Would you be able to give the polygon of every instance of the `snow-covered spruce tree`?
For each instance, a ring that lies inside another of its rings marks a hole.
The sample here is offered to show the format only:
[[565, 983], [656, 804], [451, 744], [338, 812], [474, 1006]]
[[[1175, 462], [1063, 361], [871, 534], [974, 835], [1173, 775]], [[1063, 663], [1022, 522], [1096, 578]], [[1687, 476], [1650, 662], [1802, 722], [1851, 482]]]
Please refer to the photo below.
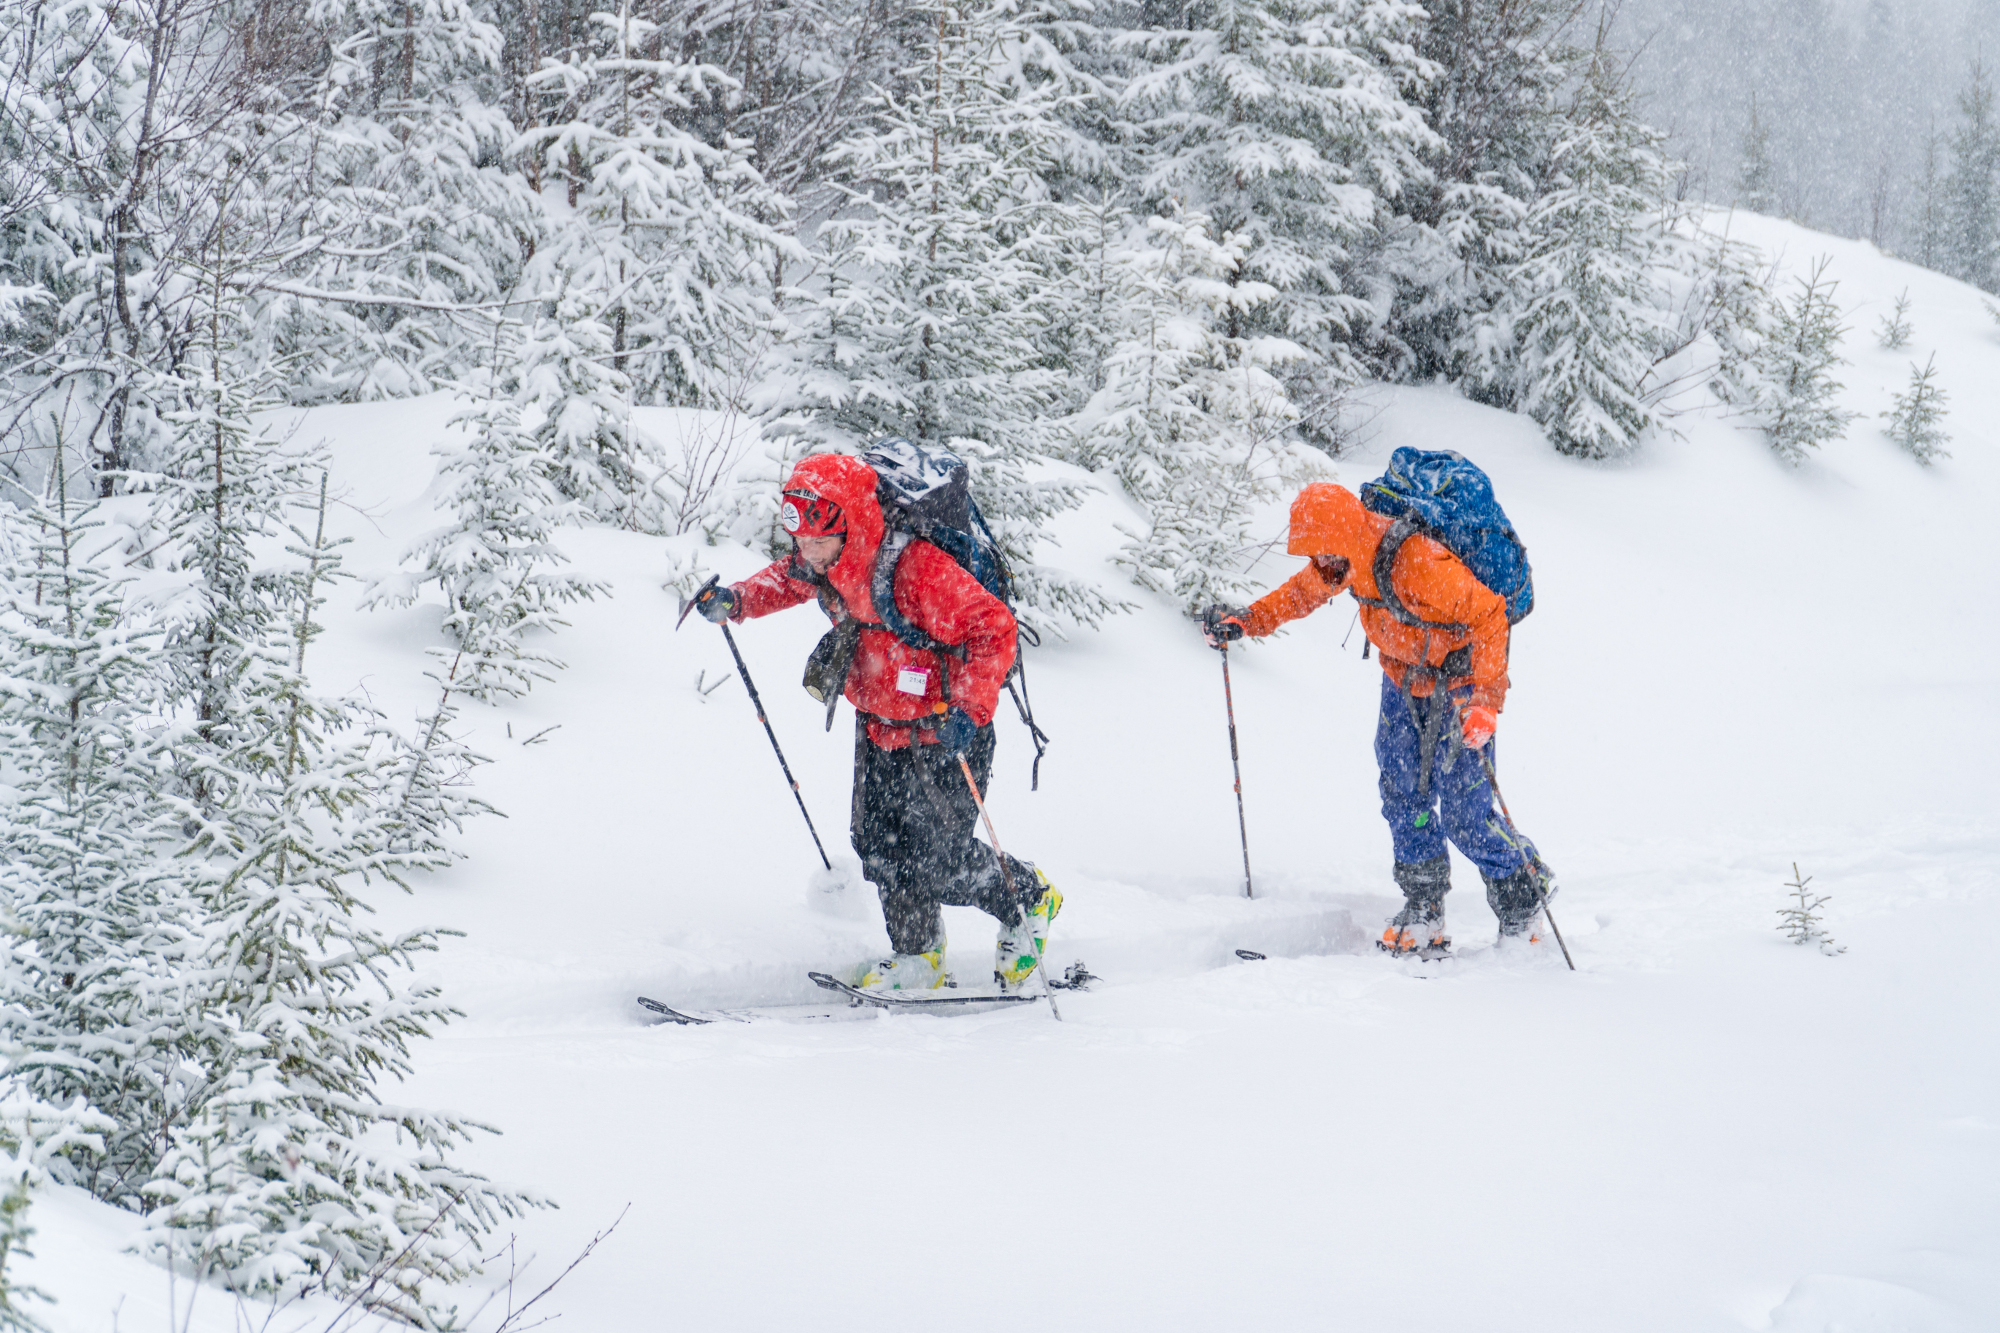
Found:
[[[293, 200], [280, 281], [259, 294], [256, 322], [270, 327], [291, 367], [286, 388], [292, 401], [369, 398], [423, 392], [458, 376], [477, 353], [479, 326], [434, 307], [505, 300], [516, 294], [524, 253], [540, 241], [542, 227], [525, 181], [502, 160], [516, 133], [500, 106], [502, 37], [494, 7], [461, 0], [307, 0], [275, 58], [311, 51], [314, 80], [300, 92], [299, 129], [287, 142], [268, 186]], [[284, 7], [271, 6], [261, 24], [282, 24]]]
[[49, 495], [24, 511], [0, 511], [9, 553], [0, 575], [0, 755], [12, 795], [0, 833], [0, 896], [12, 930], [8, 961], [0, 971], [0, 1020], [13, 1046], [10, 1076], [37, 1096], [63, 1106], [81, 1099], [114, 1119], [100, 1150], [64, 1180], [131, 1207], [159, 1152], [178, 1092], [172, 964], [183, 937], [187, 905], [173, 854], [182, 838], [176, 813], [160, 792], [169, 771], [157, 750], [165, 664], [159, 633], [129, 605], [124, 581], [97, 569], [86, 548], [103, 533], [93, 509], [67, 494], [67, 470], [59, 454]]
[[1424, 10], [1408, 0], [1220, 0], [1180, 12], [1181, 26], [1157, 25], [1123, 35], [1119, 45], [1142, 62], [1121, 94], [1121, 111], [1139, 142], [1141, 196], [1155, 206], [1172, 196], [1212, 218], [1214, 227], [1244, 240], [1239, 280], [1268, 283], [1277, 292], [1236, 333], [1265, 332], [1295, 341], [1344, 379], [1362, 373], [1354, 346], [1374, 319], [1367, 287], [1352, 270], [1355, 248], [1371, 237], [1407, 184], [1425, 174], [1420, 155], [1438, 143], [1412, 99], [1435, 70], [1415, 52]]
[[1778, 302], [1771, 316], [1769, 333], [1745, 357], [1725, 360], [1714, 385], [1718, 396], [1751, 418], [1762, 428], [1773, 450], [1786, 461], [1797, 465], [1822, 443], [1842, 436], [1854, 413], [1835, 406], [1833, 399], [1843, 385], [1833, 375], [1833, 367], [1844, 363], [1837, 350], [1845, 332], [1833, 297], [1837, 284], [1824, 276], [1831, 260], [1822, 258], [1799, 280], [1791, 300]]
[[767, 435], [806, 448], [854, 451], [891, 433], [949, 446], [968, 460], [978, 501], [1010, 558], [1027, 617], [1037, 627], [1058, 628], [1064, 620], [1093, 624], [1112, 606], [1096, 588], [1031, 562], [1038, 531], [1050, 516], [1080, 501], [1075, 483], [1030, 478], [1028, 467], [1061, 447], [1048, 416], [1064, 388], [1062, 370], [1047, 364], [1040, 342], [1077, 298], [1073, 267], [1090, 242], [1082, 209], [1052, 197], [1046, 181], [1069, 137], [1055, 117], [1058, 99], [1039, 84], [1011, 77], [1026, 42], [1006, 0], [977, 7], [943, 0], [923, 6], [933, 40], [921, 63], [905, 71], [907, 91], [880, 93], [869, 122], [830, 153], [828, 167], [847, 204], [819, 229], [820, 270], [792, 296], [793, 331], [765, 383], [762, 407]]
[[556, 569], [567, 559], [554, 544], [555, 530], [580, 518], [581, 506], [558, 493], [550, 450], [522, 425], [522, 404], [514, 394], [496, 395], [469, 403], [453, 418], [453, 427], [466, 433], [464, 442], [437, 446], [446, 489], [439, 506], [452, 516], [450, 523], [419, 538], [404, 554], [404, 562], [417, 567], [393, 592], [376, 594], [378, 600], [404, 604], [415, 597], [415, 586], [435, 581], [447, 600], [443, 629], [452, 639], [449, 691], [482, 700], [518, 696], [562, 665], [529, 640], [565, 625], [560, 608], [604, 591], [603, 586]]
[[1528, 251], [1511, 275], [1511, 290], [1482, 335], [1507, 349], [1486, 389], [1541, 423], [1554, 446], [1563, 453], [1600, 458], [1626, 453], [1655, 420], [1638, 393], [1661, 334], [1659, 286], [1650, 268], [1667, 174], [1661, 134], [1639, 120], [1624, 70], [1600, 40], [1567, 109], [1552, 153], [1549, 184], [1528, 217]]
[[591, 15], [587, 45], [545, 65], [530, 81], [557, 104], [519, 143], [537, 165], [553, 226], [528, 266], [527, 283], [538, 291], [560, 295], [531, 335], [523, 366], [541, 422], [535, 431], [556, 463], [563, 491], [606, 519], [652, 531], [664, 526], [650, 484], [662, 469], [654, 443], [631, 428], [633, 401], [694, 406], [727, 406], [778, 324], [772, 284], [778, 258], [799, 252], [782, 230], [790, 205], [750, 165], [747, 140], [710, 143], [684, 125], [696, 108], [735, 85], [720, 69], [680, 59], [664, 46], [662, 30], [624, 1], [616, 11]]
[[1913, 365], [1908, 390], [1893, 397], [1893, 410], [1881, 414], [1889, 422], [1888, 433], [1893, 440], [1911, 453], [1919, 462], [1927, 465], [1948, 454], [1949, 435], [1942, 428], [1948, 396], [1935, 380], [1935, 359], [1933, 355], [1921, 370]]
[[1952, 164], [1944, 185], [1944, 220], [1941, 265], [1946, 273], [1989, 292], [2000, 291], [2000, 120], [1996, 120], [1994, 91], [1981, 61], [1975, 61], [1967, 88], [1958, 98], [1961, 121], [1950, 137]]
[[205, 1075], [144, 1191], [151, 1203], [145, 1234], [149, 1251], [243, 1293], [288, 1295], [318, 1288], [428, 1329], [451, 1322], [434, 1283], [455, 1281], [473, 1271], [477, 1238], [527, 1201], [451, 1164], [450, 1155], [482, 1125], [460, 1117], [383, 1104], [376, 1086], [382, 1074], [407, 1075], [410, 1044], [455, 1015], [432, 985], [397, 976], [439, 941], [431, 929], [386, 936], [363, 925], [358, 890], [368, 880], [394, 882], [414, 864], [436, 864], [443, 858], [394, 845], [408, 830], [379, 792], [379, 758], [353, 707], [313, 695], [303, 670], [328, 582], [339, 575], [336, 545], [323, 534], [324, 498], [312, 537], [295, 528], [294, 565], [269, 586], [284, 635], [244, 645], [224, 711], [232, 726], [192, 747], [193, 795], [181, 802], [182, 817], [194, 828], [188, 860], [200, 910], [199, 939], [184, 952], [181, 1043]]
[[280, 633], [284, 575], [261, 560], [258, 547], [282, 537], [281, 513], [308, 491], [308, 459], [258, 427], [253, 414], [276, 405], [272, 376], [247, 382], [237, 379], [229, 353], [241, 306], [216, 274], [210, 275], [208, 335], [183, 362], [175, 384], [152, 389], [156, 400], [179, 402], [165, 417], [174, 437], [174, 453], [157, 480], [152, 523], [170, 538], [169, 568], [181, 575], [180, 587], [163, 602], [170, 656], [169, 704], [186, 711], [192, 742], [173, 747], [183, 780], [198, 807], [212, 804], [207, 784], [214, 757], [236, 749], [246, 728], [244, 682]]
[[1493, 361], [1508, 351], [1491, 341], [1488, 316], [1507, 301], [1511, 271], [1529, 249], [1528, 214], [1546, 187], [1563, 111], [1561, 95], [1580, 56], [1565, 34], [1576, 7], [1568, 0], [1439, 0], [1430, 5], [1418, 51], [1436, 72], [1423, 86], [1420, 104], [1438, 139], [1424, 152], [1425, 173], [1407, 184], [1399, 202], [1404, 215], [1374, 246], [1368, 262], [1395, 280], [1395, 300], [1369, 351], [1372, 364], [1386, 377], [1421, 380], [1448, 377], [1475, 391], [1499, 378]]
[[1254, 504], [1277, 495], [1281, 483], [1298, 480], [1290, 428], [1298, 415], [1273, 370], [1307, 355], [1293, 343], [1267, 336], [1231, 337], [1226, 330], [1250, 307], [1275, 295], [1267, 283], [1231, 281], [1245, 244], [1233, 234], [1211, 239], [1206, 217], [1171, 208], [1110, 261], [1121, 333], [1103, 367], [1105, 382], [1076, 420], [1081, 460], [1113, 475], [1150, 521], [1141, 529], [1131, 529], [1118, 557], [1140, 587], [1170, 597], [1191, 615], [1215, 601], [1239, 599], [1249, 585], [1242, 573]]
[[1756, 96], [1753, 91], [1750, 103], [1748, 125], [1743, 136], [1741, 148], [1742, 160], [1738, 175], [1736, 197], [1739, 205], [1750, 211], [1775, 216], [1779, 210], [1775, 169], [1771, 155], [1769, 130], [1760, 119]]

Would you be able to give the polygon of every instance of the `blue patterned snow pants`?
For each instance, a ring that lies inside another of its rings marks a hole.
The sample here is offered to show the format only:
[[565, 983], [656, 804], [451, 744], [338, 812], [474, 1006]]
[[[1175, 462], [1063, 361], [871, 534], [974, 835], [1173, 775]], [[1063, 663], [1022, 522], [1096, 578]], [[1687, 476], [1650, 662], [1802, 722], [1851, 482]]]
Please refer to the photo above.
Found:
[[[1528, 857], [1506, 834], [1477, 754], [1465, 750], [1451, 703], [1440, 689], [1425, 698], [1411, 699], [1384, 673], [1375, 750], [1380, 770], [1381, 809], [1392, 833], [1395, 861], [1404, 865], [1429, 861], [1445, 853], [1447, 837], [1490, 881], [1518, 872]], [[1429, 773], [1421, 772], [1424, 731], [1432, 732]], [[1495, 757], [1497, 738], [1487, 742], [1488, 757]], [[1457, 695], [1461, 703], [1468, 692], [1461, 688]]]

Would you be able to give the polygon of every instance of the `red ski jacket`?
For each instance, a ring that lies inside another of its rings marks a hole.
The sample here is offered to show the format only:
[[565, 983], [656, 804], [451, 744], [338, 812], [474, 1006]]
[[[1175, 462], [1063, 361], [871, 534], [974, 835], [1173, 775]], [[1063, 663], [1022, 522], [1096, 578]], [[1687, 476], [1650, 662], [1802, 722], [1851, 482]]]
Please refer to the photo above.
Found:
[[[845, 698], [867, 718], [869, 739], [881, 749], [897, 749], [910, 743], [912, 721], [937, 720], [948, 706], [962, 707], [980, 726], [991, 724], [999, 691], [1014, 661], [1017, 629], [1013, 613], [952, 558], [926, 541], [909, 544], [895, 571], [893, 590], [897, 611], [937, 642], [958, 648], [963, 657], [912, 649], [881, 625], [868, 592], [876, 557], [885, 535], [875, 472], [858, 458], [823, 453], [802, 459], [783, 489], [809, 491], [840, 504], [847, 520], [846, 541], [825, 580], [842, 605], [829, 616], [848, 615], [863, 625], [845, 687]], [[813, 599], [820, 589], [809, 568], [794, 554], [731, 586], [739, 599], [738, 623]], [[936, 744], [934, 733], [924, 728], [916, 733], [922, 743]]]

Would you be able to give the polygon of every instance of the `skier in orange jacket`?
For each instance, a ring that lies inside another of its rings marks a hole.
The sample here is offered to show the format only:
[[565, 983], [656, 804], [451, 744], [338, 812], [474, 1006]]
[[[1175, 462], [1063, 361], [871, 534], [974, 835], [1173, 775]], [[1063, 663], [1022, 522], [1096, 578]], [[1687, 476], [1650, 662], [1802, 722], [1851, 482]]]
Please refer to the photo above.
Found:
[[[1509, 626], [1505, 598], [1485, 586], [1448, 548], [1420, 534], [1408, 537], [1393, 556], [1391, 600], [1377, 587], [1373, 565], [1391, 519], [1368, 511], [1354, 493], [1335, 483], [1314, 483], [1299, 493], [1292, 506], [1287, 551], [1311, 561], [1288, 581], [1246, 609], [1211, 608], [1202, 621], [1209, 643], [1218, 647], [1243, 636], [1260, 637], [1310, 613], [1344, 590], [1360, 602], [1360, 624], [1381, 659], [1384, 675], [1376, 742], [1383, 813], [1392, 831], [1396, 879], [1407, 901], [1384, 930], [1379, 947], [1397, 953], [1440, 951], [1448, 946], [1442, 900], [1450, 885], [1446, 838], [1480, 869], [1503, 940], [1535, 940], [1532, 927], [1549, 885], [1531, 846], [1500, 822], [1483, 766], [1469, 751], [1491, 746], [1508, 687]], [[1414, 624], [1396, 616], [1393, 602], [1400, 606]]]

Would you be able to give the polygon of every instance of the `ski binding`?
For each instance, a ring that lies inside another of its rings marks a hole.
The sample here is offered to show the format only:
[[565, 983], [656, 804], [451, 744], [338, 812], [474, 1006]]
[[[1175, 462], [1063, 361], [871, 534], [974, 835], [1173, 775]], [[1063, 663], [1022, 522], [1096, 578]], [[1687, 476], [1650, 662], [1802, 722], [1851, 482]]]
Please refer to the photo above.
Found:
[[1085, 991], [1094, 983], [1103, 979], [1088, 971], [1084, 963], [1080, 960], [1071, 964], [1060, 979], [1051, 978], [1049, 984], [1055, 989], [1062, 990]]

